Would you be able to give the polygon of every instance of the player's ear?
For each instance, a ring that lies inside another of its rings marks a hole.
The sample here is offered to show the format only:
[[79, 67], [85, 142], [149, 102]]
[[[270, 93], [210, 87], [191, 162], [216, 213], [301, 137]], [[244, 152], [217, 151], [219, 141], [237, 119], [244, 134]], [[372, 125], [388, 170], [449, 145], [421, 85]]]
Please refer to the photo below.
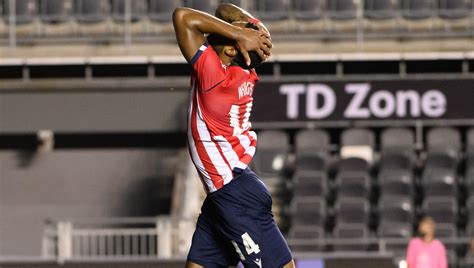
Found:
[[237, 56], [238, 52], [236, 48], [233, 46], [224, 46], [224, 52], [228, 57], [233, 58], [236, 56]]

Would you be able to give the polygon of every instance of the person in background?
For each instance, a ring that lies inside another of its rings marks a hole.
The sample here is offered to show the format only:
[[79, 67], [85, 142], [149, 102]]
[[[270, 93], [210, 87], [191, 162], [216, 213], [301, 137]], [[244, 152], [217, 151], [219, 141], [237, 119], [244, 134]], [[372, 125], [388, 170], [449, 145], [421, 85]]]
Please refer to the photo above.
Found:
[[441, 241], [435, 238], [435, 223], [433, 219], [425, 216], [419, 221], [418, 228], [418, 237], [411, 239], [408, 246], [407, 253], [407, 268], [448, 268], [445, 248]]

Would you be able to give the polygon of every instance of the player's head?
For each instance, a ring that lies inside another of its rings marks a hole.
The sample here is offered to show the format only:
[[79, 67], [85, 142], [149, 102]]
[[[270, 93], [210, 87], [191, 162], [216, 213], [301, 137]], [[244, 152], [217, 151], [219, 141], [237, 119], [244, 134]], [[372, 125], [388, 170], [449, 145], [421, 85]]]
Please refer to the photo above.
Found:
[[[251, 59], [250, 67], [246, 65], [245, 60], [241, 53], [238, 50], [235, 45], [235, 41], [232, 40], [219, 35], [211, 34], [207, 38], [209, 43], [220, 57], [224, 64], [237, 65], [245, 69], [252, 69], [261, 64], [263, 60], [260, 57], [255, 51], [249, 51], [249, 55]], [[240, 27], [251, 28], [258, 31], [258, 27], [256, 25], [249, 22], [250, 23], [235, 23], [233, 24]]]

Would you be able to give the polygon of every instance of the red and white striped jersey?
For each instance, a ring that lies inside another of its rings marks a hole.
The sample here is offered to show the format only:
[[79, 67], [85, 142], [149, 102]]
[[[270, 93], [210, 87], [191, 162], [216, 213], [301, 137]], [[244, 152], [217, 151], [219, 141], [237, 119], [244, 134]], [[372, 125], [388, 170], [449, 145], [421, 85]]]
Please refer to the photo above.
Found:
[[249, 119], [251, 113], [253, 101], [252, 93], [258, 78], [255, 70], [246, 70], [238, 66], [224, 66], [214, 49], [209, 44], [203, 44], [191, 61], [194, 70], [191, 80], [192, 88], [188, 119], [188, 138], [190, 154], [207, 192], [213, 192], [221, 188], [233, 179], [233, 168], [245, 169], [250, 162], [256, 150], [256, 134], [250, 130], [251, 126]]

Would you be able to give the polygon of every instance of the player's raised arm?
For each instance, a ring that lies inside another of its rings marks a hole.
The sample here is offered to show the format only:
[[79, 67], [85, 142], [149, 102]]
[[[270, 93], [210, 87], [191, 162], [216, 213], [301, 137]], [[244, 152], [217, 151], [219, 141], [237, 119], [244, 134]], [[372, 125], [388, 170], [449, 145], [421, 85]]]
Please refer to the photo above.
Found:
[[266, 33], [270, 38], [270, 33], [264, 24], [247, 11], [239, 7], [229, 3], [222, 3], [217, 8], [215, 13], [216, 17], [225, 21], [229, 23], [238, 22], [250, 22], [258, 26], [258, 28]]
[[177, 8], [173, 14], [173, 20], [177, 41], [183, 55], [189, 63], [195, 54], [206, 39], [205, 34], [217, 34], [236, 41], [236, 46], [244, 57], [248, 65], [250, 64], [250, 58], [247, 51], [256, 51], [263, 60], [270, 55], [271, 43], [269, 36], [262, 31], [256, 31], [252, 29], [243, 28], [233, 25], [206, 13], [188, 8]]

